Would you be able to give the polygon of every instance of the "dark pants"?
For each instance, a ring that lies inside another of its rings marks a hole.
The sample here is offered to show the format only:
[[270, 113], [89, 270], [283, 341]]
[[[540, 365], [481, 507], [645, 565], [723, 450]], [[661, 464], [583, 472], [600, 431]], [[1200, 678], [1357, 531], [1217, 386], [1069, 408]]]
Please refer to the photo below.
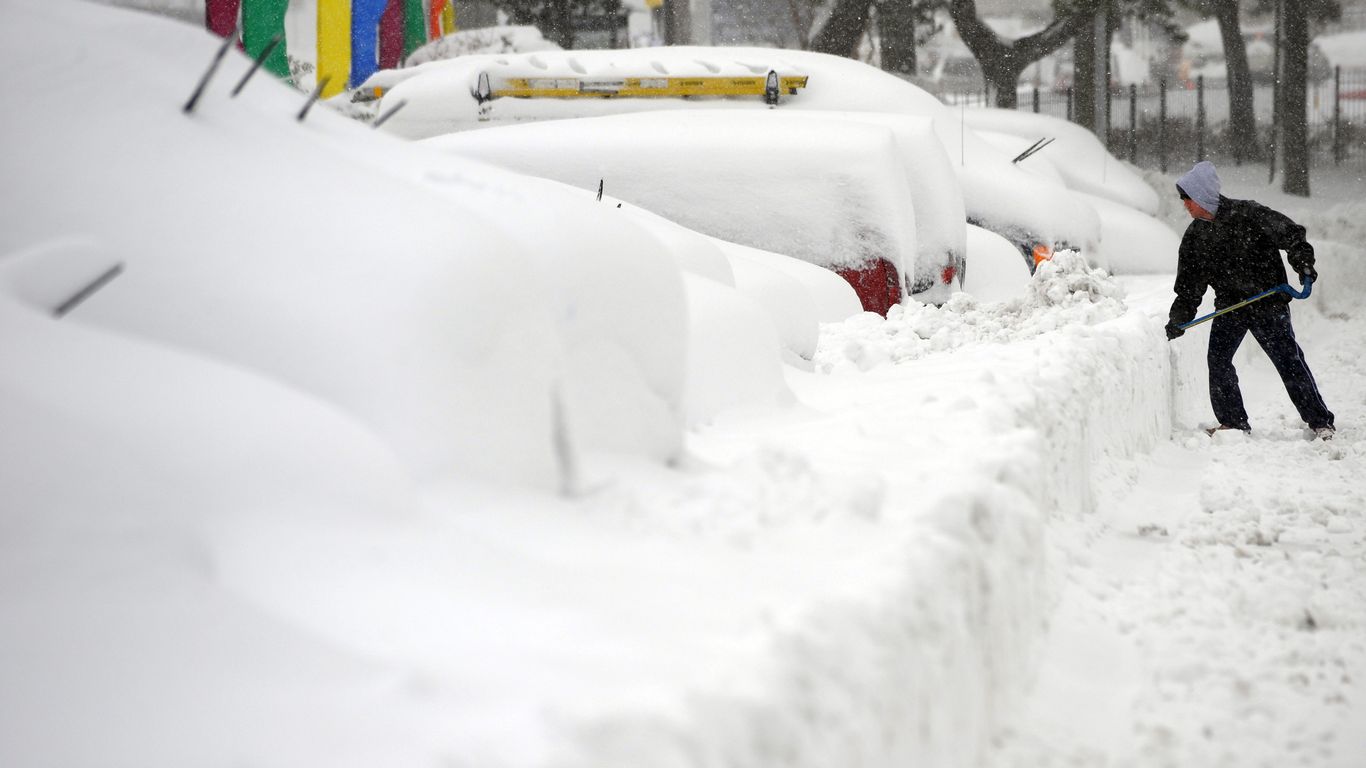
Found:
[[1295, 339], [1288, 304], [1267, 302], [1218, 317], [1212, 323], [1208, 352], [1209, 387], [1213, 412], [1221, 425], [1248, 430], [1249, 424], [1232, 359], [1246, 333], [1250, 332], [1274, 364], [1301, 418], [1313, 429], [1334, 425], [1334, 416], [1322, 399], [1302, 351]]

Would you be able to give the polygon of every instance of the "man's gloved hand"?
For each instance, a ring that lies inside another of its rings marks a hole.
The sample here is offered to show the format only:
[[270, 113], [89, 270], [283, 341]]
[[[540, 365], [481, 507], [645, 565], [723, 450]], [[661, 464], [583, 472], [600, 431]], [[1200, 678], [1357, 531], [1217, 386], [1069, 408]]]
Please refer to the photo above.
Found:
[[1314, 267], [1314, 249], [1308, 242], [1301, 242], [1296, 244], [1287, 251], [1287, 259], [1294, 270], [1299, 274], [1302, 286], [1306, 279], [1317, 280], [1317, 273]]
[[1173, 340], [1183, 335], [1186, 331], [1173, 322], [1169, 322], [1164, 328], [1168, 340]]

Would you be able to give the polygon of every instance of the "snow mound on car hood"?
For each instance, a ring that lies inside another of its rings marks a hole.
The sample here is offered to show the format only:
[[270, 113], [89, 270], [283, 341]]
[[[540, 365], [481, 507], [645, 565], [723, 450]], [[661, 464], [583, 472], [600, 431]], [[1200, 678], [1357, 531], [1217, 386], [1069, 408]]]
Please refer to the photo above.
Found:
[[818, 369], [826, 373], [845, 370], [867, 370], [888, 363], [897, 363], [975, 344], [1014, 342], [1070, 326], [1089, 326], [1119, 317], [1126, 311], [1123, 287], [1103, 270], [1092, 269], [1076, 251], [1061, 251], [1038, 267], [1024, 295], [1004, 302], [981, 303], [969, 294], [959, 293], [942, 306], [907, 302], [890, 310], [886, 318], [865, 312], [842, 322], [824, 325], [821, 343], [814, 358]]

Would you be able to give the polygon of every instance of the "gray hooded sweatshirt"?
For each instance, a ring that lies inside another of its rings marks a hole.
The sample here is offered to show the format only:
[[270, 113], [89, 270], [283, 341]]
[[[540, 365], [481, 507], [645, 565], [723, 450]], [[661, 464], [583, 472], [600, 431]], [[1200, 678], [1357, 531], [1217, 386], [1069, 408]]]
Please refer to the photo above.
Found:
[[1214, 165], [1208, 161], [1200, 161], [1189, 171], [1178, 179], [1177, 184], [1178, 189], [1182, 191], [1202, 208], [1212, 214], [1217, 213], [1219, 206], [1221, 184]]

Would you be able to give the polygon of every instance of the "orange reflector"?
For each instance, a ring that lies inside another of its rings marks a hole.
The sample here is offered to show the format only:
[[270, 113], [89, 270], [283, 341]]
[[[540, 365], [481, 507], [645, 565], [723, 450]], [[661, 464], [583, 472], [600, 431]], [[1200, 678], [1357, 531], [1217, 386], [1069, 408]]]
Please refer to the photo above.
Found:
[[1053, 252], [1049, 246], [1042, 244], [1036, 244], [1032, 251], [1035, 267], [1042, 262], [1052, 258]]

